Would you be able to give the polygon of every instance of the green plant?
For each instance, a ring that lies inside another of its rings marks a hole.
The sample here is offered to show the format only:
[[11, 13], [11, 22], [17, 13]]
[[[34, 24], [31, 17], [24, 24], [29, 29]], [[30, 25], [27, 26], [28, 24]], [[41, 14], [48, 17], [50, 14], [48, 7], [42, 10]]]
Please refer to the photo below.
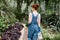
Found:
[[[4, 30], [7, 29], [10, 24], [12, 24], [16, 22], [16, 20], [15, 17], [12, 17], [12, 19], [11, 18], [9, 18], [9, 16], [6, 13], [5, 16], [3, 15], [0, 16], [0, 35], [2, 35], [3, 32], [4, 32]], [[13, 19], [13, 20], [12, 19]]]
[[0, 17], [0, 34], [1, 36], [3, 32], [7, 27], [8, 29], [8, 25], [7, 22], [5, 18]]

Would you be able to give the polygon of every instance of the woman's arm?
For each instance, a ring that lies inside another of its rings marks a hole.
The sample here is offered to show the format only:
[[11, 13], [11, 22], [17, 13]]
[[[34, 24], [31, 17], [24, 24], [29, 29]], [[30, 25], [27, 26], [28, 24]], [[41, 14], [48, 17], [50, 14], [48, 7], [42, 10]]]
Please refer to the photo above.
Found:
[[30, 24], [32, 20], [32, 14], [30, 12], [28, 15], [28, 24]]
[[41, 20], [41, 16], [40, 13], [37, 20], [39, 27], [40, 27]]

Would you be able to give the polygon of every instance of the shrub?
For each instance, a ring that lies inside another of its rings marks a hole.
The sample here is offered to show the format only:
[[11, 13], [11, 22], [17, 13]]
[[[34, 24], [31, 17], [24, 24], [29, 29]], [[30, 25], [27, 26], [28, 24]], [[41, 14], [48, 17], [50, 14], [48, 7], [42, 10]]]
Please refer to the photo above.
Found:
[[21, 32], [20, 32], [23, 28], [25, 26], [22, 25], [18, 22], [16, 23], [12, 26], [11, 24], [8, 29], [6, 29], [2, 35], [2, 40], [19, 40], [20, 36], [21, 36]]

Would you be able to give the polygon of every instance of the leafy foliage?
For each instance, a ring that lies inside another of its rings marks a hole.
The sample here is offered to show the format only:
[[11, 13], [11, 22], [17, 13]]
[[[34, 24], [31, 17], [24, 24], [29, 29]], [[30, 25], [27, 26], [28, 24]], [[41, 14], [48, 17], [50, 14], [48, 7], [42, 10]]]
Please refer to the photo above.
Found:
[[[8, 25], [15, 23], [17, 20], [13, 14], [13, 16], [7, 13], [10, 13], [8, 12], [5, 13], [5, 12], [1, 10], [0, 13], [1, 11], [0, 16], [0, 35], [3, 33], [6, 28], [8, 28]], [[14, 20], [13, 21], [13, 19], [14, 19]]]
[[16, 22], [13, 26], [11, 25], [10, 24], [9, 28], [5, 29], [3, 34], [2, 35], [2, 40], [19, 40], [20, 36], [21, 36], [21, 32], [20, 32], [23, 28], [24, 26], [18, 22]]

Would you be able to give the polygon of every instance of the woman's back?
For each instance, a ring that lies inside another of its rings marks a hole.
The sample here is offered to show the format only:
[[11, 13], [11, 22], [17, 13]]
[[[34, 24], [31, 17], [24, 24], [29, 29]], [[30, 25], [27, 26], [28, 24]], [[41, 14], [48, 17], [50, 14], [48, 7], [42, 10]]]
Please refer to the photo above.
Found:
[[[34, 13], [32, 13], [32, 20], [29, 26], [28, 27], [28, 37], [31, 37], [29, 38], [33, 37], [35, 33], [36, 33], [37, 36], [39, 31], [40, 33], [40, 28], [39, 28], [37, 20], [38, 16], [38, 15], [37, 13], [35, 17]], [[35, 38], [33, 38], [33, 39], [34, 39]], [[33, 35], [33, 36], [32, 36], [32, 35]]]
[[37, 22], [38, 14], [34, 15], [34, 13], [32, 13], [32, 22], [30, 23], [35, 24], [39, 24]]

